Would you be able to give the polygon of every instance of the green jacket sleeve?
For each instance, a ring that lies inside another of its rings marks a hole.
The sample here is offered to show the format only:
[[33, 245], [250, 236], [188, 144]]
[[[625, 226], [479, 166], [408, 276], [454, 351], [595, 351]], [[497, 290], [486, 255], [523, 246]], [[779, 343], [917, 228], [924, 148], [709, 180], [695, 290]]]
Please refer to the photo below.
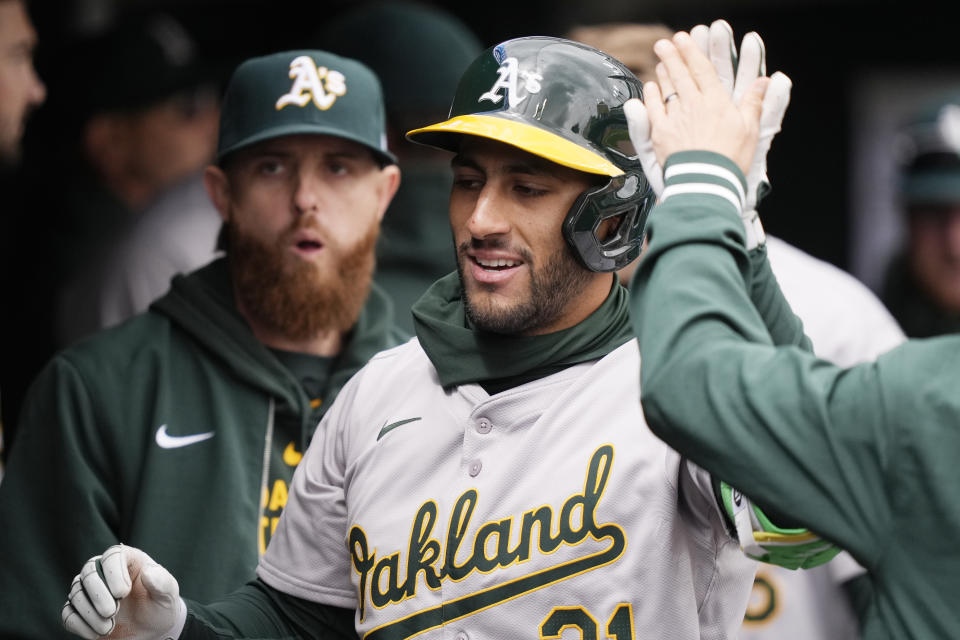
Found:
[[60, 355], [50, 363], [34, 382], [23, 407], [16, 445], [10, 452], [9, 464], [0, 489], [0, 638], [72, 638], [61, 628], [60, 613], [72, 579], [87, 559], [119, 541], [115, 533], [118, 519], [118, 508], [111, 487], [111, 472], [97, 426], [96, 411], [80, 376], [68, 360]]
[[760, 315], [773, 343], [779, 346], [796, 346], [812, 352], [812, 345], [809, 339], [804, 333], [801, 320], [793, 313], [781, 291], [768, 259], [766, 245], [761, 245], [749, 252], [750, 268], [750, 300]]
[[[652, 214], [648, 249], [631, 288], [633, 319], [642, 355], [642, 395], [644, 412], [653, 431], [698, 464], [746, 493], [766, 509], [786, 513], [851, 551], [867, 565], [880, 554], [877, 532], [886, 530], [892, 514], [882, 487], [891, 441], [884, 412], [885, 400], [875, 367], [868, 365], [843, 371], [796, 347], [773, 348], [774, 343], [806, 345], [798, 324], [777, 290], [753, 289], [755, 273], [745, 246], [737, 208], [726, 198], [718, 196], [715, 178], [709, 189], [697, 189], [712, 180], [696, 173], [696, 163], [717, 163], [742, 181], [742, 174], [725, 157], [702, 153], [672, 155], [667, 165], [667, 188], [678, 186]], [[762, 316], [750, 299], [759, 297], [764, 310]]]
[[276, 590], [259, 579], [255, 579], [220, 601], [205, 606], [188, 601], [188, 616], [179, 640], [230, 640], [242, 638], [256, 638], [264, 640], [289, 640], [301, 638], [315, 638], [319, 640], [355, 640], [357, 636], [354, 627], [354, 610], [335, 607], [301, 599]]

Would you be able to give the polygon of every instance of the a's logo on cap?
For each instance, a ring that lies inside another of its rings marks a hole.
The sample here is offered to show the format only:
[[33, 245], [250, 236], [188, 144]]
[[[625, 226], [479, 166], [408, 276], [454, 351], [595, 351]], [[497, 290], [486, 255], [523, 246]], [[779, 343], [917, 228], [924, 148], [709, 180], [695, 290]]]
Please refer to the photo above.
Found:
[[289, 77], [295, 79], [290, 91], [279, 98], [275, 106], [279, 110], [290, 104], [303, 107], [312, 101], [319, 110], [326, 110], [331, 107], [339, 96], [343, 96], [346, 92], [346, 78], [342, 73], [322, 67], [317, 67], [313, 59], [309, 56], [304, 55], [296, 58], [290, 63]]
[[501, 89], [506, 89], [508, 102], [511, 108], [515, 107], [527, 97], [526, 95], [521, 97], [518, 91], [518, 76], [523, 78], [523, 86], [528, 94], [537, 94], [541, 89], [540, 81], [544, 78], [541, 74], [530, 71], [518, 71], [519, 63], [515, 57], [507, 57], [498, 69], [499, 76], [497, 80], [489, 90], [481, 95], [477, 102], [488, 100], [498, 105], [503, 97], [500, 93]]

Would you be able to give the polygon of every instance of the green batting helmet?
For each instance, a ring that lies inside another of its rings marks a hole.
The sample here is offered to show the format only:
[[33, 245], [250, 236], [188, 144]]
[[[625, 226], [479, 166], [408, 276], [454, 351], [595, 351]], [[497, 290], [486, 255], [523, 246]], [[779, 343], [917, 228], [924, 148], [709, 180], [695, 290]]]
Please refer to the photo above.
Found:
[[[563, 235], [583, 264], [592, 271], [612, 271], [623, 267], [636, 258], [641, 250], [645, 220], [655, 198], [629, 136], [623, 105], [628, 99], [642, 97], [641, 83], [622, 63], [597, 49], [565, 39], [538, 36], [513, 39], [491, 47], [474, 60], [461, 79], [447, 121], [408, 132], [407, 138], [417, 143], [457, 152], [461, 135], [479, 136], [500, 141], [564, 166], [609, 178], [603, 185], [587, 189], [572, 206], [563, 223]], [[602, 221], [615, 217], [621, 218], [611, 237], [600, 239], [596, 233]]]

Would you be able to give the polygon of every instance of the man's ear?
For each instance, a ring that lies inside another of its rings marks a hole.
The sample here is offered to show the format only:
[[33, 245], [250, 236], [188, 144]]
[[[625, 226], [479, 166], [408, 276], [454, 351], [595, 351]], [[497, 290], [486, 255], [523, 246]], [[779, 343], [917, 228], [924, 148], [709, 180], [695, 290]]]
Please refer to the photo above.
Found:
[[219, 167], [214, 165], [208, 165], [204, 171], [204, 183], [208, 196], [219, 213], [223, 221], [229, 221], [230, 207], [230, 199], [231, 195], [228, 178], [224, 171]]
[[379, 202], [378, 221], [382, 219], [388, 207], [399, 187], [401, 179], [401, 173], [399, 168], [396, 164], [391, 164], [380, 170], [381, 174], [381, 179], [379, 193]]

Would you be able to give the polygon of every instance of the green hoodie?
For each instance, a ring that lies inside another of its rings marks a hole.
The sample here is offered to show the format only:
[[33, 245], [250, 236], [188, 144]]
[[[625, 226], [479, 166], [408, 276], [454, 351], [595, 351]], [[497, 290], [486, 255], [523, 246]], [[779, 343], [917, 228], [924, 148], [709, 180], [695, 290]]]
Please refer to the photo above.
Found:
[[0, 490], [0, 638], [69, 637], [61, 630], [59, 613], [72, 578], [87, 559], [119, 541], [141, 548], [176, 575], [183, 595], [205, 601], [217, 598], [248, 582], [280, 514], [292, 474], [320, 419], [340, 388], [374, 353], [398, 344], [402, 336], [393, 328], [390, 302], [375, 286], [341, 354], [333, 361], [319, 401], [310, 399], [295, 376], [252, 333], [234, 306], [228, 266], [223, 258], [190, 275], [175, 278], [170, 292], [133, 320], [81, 342], [57, 355], [34, 382], [22, 412], [20, 434]]
[[[764, 248], [747, 253], [737, 209], [718, 195], [724, 192], [716, 167], [725, 167], [743, 181], [742, 173], [726, 158], [705, 152], [672, 155], [665, 164], [667, 189], [678, 187], [651, 215], [648, 249], [631, 284], [632, 319], [642, 354], [642, 405], [650, 428], [671, 446], [763, 505], [777, 505], [801, 522], [847, 550], [867, 571], [868, 602], [861, 619], [863, 639], [960, 639], [960, 544], [960, 463], [960, 335], [909, 341], [873, 361], [843, 370], [815, 357], [769, 266]], [[711, 196], [696, 185], [717, 184]]]

